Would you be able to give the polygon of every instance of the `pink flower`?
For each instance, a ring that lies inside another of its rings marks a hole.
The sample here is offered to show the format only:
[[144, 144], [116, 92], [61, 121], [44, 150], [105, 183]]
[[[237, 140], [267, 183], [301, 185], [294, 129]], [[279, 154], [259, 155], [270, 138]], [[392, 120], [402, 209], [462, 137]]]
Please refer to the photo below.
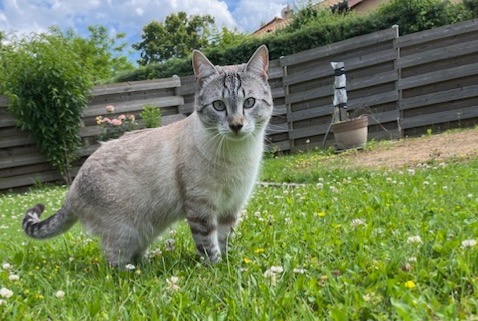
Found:
[[122, 121], [119, 119], [113, 119], [111, 122], [112, 125], [115, 126], [120, 126], [122, 125]]
[[120, 120], [122, 121], [126, 119], [126, 116], [123, 114], [122, 114], [116, 118]]
[[106, 106], [106, 110], [109, 114], [110, 113], [114, 112], [115, 108], [113, 105], [108, 105]]
[[108, 118], [108, 117], [104, 117], [106, 118], [103, 118], [102, 122], [105, 123], [111, 124], [109, 123], [111, 123], [111, 119]]

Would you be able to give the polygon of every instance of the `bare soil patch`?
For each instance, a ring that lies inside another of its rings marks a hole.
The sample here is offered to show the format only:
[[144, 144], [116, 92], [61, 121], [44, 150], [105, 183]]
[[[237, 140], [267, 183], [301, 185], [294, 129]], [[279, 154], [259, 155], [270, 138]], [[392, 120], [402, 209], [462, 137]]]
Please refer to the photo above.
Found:
[[346, 163], [354, 166], [380, 168], [391, 168], [412, 167], [433, 161], [438, 162], [445, 162], [454, 159], [463, 159], [478, 158], [478, 128], [473, 129], [469, 129], [458, 132], [454, 131], [441, 134], [426, 136], [418, 138], [408, 138], [396, 141], [391, 141], [372, 149], [348, 154]]

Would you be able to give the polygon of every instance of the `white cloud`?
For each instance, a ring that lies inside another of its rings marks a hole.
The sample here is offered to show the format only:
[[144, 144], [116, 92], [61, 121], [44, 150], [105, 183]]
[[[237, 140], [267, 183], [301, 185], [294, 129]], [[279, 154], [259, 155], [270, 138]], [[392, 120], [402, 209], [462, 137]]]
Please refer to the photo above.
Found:
[[266, 23], [273, 19], [274, 17], [279, 16], [283, 8], [287, 6], [287, 0], [242, 0], [237, 5], [234, 11], [234, 15], [236, 18], [241, 31], [251, 32], [259, 28], [262, 23]]

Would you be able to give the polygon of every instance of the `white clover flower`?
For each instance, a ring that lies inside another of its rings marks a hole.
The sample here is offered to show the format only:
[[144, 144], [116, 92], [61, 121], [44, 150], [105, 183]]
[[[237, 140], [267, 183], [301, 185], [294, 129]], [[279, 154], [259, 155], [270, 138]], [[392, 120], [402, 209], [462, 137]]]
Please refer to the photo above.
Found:
[[294, 273], [299, 274], [305, 274], [306, 270], [302, 268], [294, 268], [293, 271]]
[[12, 281], [17, 281], [21, 278], [17, 275], [15, 274], [10, 274], [9, 276], [9, 280]]
[[131, 271], [136, 269], [135, 265], [131, 264], [127, 264], [125, 267], [126, 270], [130, 270]]
[[409, 259], [408, 257], [408, 262], [415, 263], [417, 262], [417, 258], [415, 257], [410, 257]]
[[165, 241], [166, 251], [174, 251], [175, 247], [175, 240], [173, 239], [168, 239], [166, 240]]
[[414, 244], [422, 244], [423, 242], [420, 236], [418, 235], [414, 236], [412, 236], [408, 237], [407, 242], [407, 243]]
[[0, 306], [6, 304], [6, 301], [2, 299], [0, 299]]
[[353, 219], [350, 224], [352, 227], [356, 228], [362, 225], [365, 225], [365, 221], [361, 219], [357, 218], [358, 219]]
[[2, 269], [5, 270], [9, 270], [13, 267], [8, 263], [4, 263], [3, 265], [2, 263]]
[[271, 268], [269, 269], [271, 273], [282, 273], [284, 271], [282, 266], [271, 266]]
[[316, 184], [316, 187], [319, 189], [323, 189], [324, 188], [324, 184], [320, 182]]
[[477, 241], [473, 239], [468, 239], [470, 240], [465, 240], [461, 242], [461, 247], [465, 249], [465, 248], [469, 248], [473, 247], [477, 245]]
[[65, 292], [60, 290], [55, 293], [55, 297], [59, 298], [63, 298], [65, 296]]
[[167, 279], [166, 280], [167, 285], [169, 290], [176, 291], [178, 291], [180, 288], [178, 284], [179, 280], [179, 278], [175, 276], [173, 276]]
[[1, 288], [0, 291], [0, 297], [7, 298], [7, 299], [11, 297], [13, 295], [13, 291], [10, 290], [6, 288]]

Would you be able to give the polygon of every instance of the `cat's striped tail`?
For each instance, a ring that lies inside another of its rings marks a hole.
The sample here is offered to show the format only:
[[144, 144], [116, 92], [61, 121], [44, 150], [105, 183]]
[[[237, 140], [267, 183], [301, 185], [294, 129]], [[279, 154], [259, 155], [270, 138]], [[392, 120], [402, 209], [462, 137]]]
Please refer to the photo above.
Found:
[[73, 226], [77, 222], [77, 217], [67, 211], [63, 207], [55, 214], [42, 221], [38, 220], [46, 207], [42, 204], [37, 204], [32, 208], [28, 209], [23, 219], [23, 228], [26, 234], [31, 237], [37, 239], [42, 239], [54, 237], [65, 232]]

